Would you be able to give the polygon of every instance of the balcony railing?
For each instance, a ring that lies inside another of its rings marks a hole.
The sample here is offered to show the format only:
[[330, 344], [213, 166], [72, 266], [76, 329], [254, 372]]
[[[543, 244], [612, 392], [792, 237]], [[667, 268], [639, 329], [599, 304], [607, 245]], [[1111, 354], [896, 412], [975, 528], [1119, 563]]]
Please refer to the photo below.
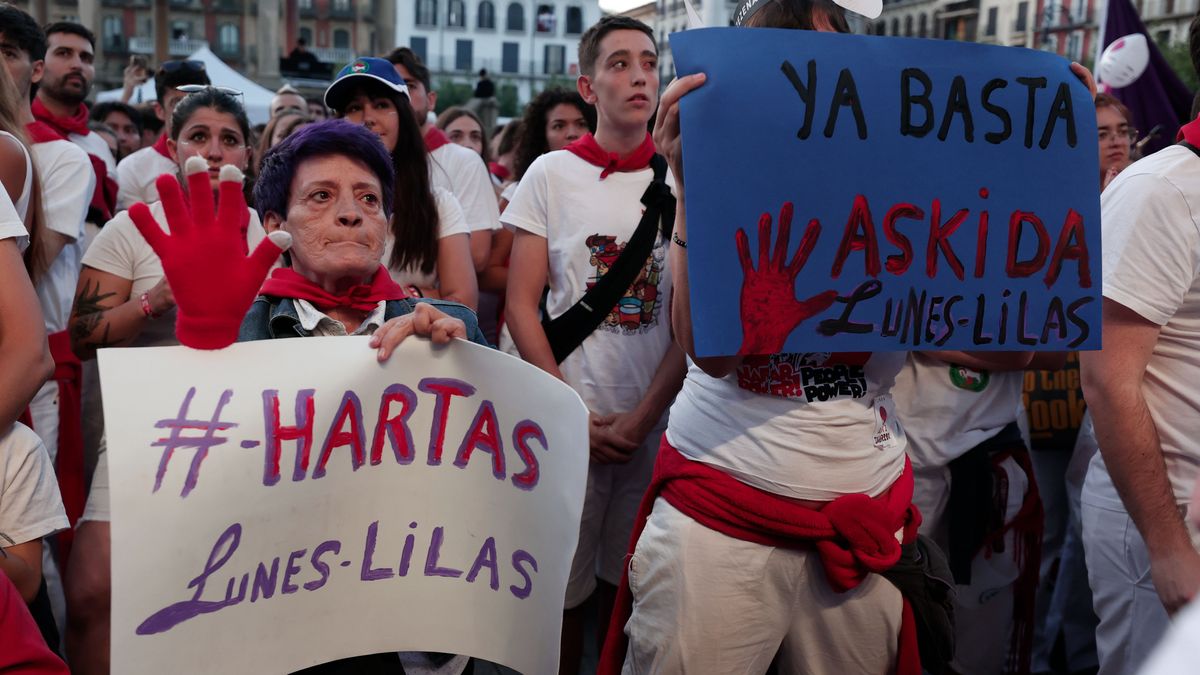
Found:
[[308, 50], [316, 56], [318, 60], [323, 63], [336, 64], [343, 64], [352, 60], [358, 56], [353, 49], [346, 48], [309, 48]]
[[[534, 60], [518, 59], [515, 64], [499, 58], [474, 58], [468, 68], [459, 68], [454, 54], [448, 54], [440, 57], [434, 54], [426, 63], [431, 70], [437, 74], [474, 76], [481, 69], [487, 69], [492, 76], [499, 79], [514, 78], [529, 78], [531, 74], [537, 79], [562, 78], [574, 78], [579, 72], [571, 72], [571, 64], [563, 63], [561, 72], [546, 73], [546, 62], [541, 59]], [[508, 70], [504, 67], [516, 65], [516, 70]]]
[[[168, 52], [171, 57], [188, 56], [200, 49], [208, 47], [208, 41], [200, 39], [170, 39], [168, 43]], [[128, 48], [129, 53], [153, 55], [155, 51], [154, 37], [130, 37]]]

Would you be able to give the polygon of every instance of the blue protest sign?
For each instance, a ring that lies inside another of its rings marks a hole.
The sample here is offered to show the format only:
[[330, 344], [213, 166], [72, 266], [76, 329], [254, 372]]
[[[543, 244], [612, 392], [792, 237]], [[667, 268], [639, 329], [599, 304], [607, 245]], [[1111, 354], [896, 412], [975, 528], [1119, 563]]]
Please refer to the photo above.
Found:
[[672, 34], [671, 45], [678, 74], [707, 73], [707, 82], [682, 100], [691, 308], [697, 355], [910, 350], [1050, 350], [1099, 348], [1101, 267], [1096, 118], [1090, 94], [1061, 57], [1037, 51], [935, 40], [870, 37], [778, 29], [714, 28]]

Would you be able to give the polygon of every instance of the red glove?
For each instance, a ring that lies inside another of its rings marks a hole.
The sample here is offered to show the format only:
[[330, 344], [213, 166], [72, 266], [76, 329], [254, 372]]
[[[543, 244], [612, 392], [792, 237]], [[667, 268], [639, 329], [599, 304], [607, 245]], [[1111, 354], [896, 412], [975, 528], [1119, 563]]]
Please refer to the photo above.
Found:
[[242, 321], [275, 260], [290, 244], [290, 237], [283, 233], [274, 233], [259, 244], [254, 252], [247, 257], [246, 233], [249, 215], [242, 189], [242, 172], [227, 164], [220, 170], [219, 205], [215, 210], [207, 164], [202, 158], [193, 157], [184, 165], [189, 187], [190, 208], [175, 177], [168, 174], [160, 176], [156, 183], [163, 205], [170, 234], [165, 233], [144, 203], [133, 204], [128, 214], [160, 260], [177, 305], [176, 336], [182, 344], [199, 349], [221, 349], [235, 342]]
[[738, 354], [743, 355], [767, 355], [781, 352], [788, 336], [801, 322], [827, 309], [838, 295], [834, 290], [827, 290], [802, 301], [795, 298], [795, 281], [816, 244], [821, 228], [815, 219], [809, 223], [799, 247], [790, 263], [786, 263], [793, 207], [788, 201], [781, 208], [779, 219], [779, 235], [772, 255], [770, 250], [771, 216], [766, 212], [760, 217], [758, 233], [758, 267], [756, 271], [750, 256], [748, 237], [743, 229], [739, 229], [735, 238], [744, 276], [740, 299], [740, 306], [743, 331], [743, 342]]

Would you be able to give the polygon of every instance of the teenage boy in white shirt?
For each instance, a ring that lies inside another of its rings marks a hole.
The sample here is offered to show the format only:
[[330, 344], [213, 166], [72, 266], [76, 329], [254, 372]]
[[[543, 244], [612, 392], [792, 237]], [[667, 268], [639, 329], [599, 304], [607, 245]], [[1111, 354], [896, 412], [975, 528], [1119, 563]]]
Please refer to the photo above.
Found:
[[433, 185], [450, 191], [459, 202], [471, 231], [470, 241], [472, 260], [477, 273], [485, 268], [491, 247], [492, 231], [500, 228], [498, 204], [488, 170], [479, 154], [467, 148], [450, 142], [443, 132], [433, 122], [429, 113], [436, 107], [437, 95], [432, 89], [429, 71], [419, 58], [408, 47], [398, 47], [385, 57], [405, 81], [415, 118], [425, 139], [430, 158], [430, 169]]
[[[671, 284], [666, 255], [669, 242], [655, 224], [655, 244], [633, 283], [597, 329], [559, 363], [544, 330], [538, 308], [544, 287], [550, 288], [545, 307], [550, 318], [559, 317], [582, 298], [589, 288], [611, 268], [638, 226], [643, 210], [641, 199], [654, 176], [649, 164], [655, 150], [646, 128], [658, 101], [657, 51], [650, 28], [628, 17], [605, 17], [581, 38], [579, 92], [598, 112], [597, 130], [560, 150], [541, 156], [528, 170], [501, 220], [515, 232], [507, 295], [508, 325], [522, 358], [572, 385], [592, 411], [590, 430], [591, 460], [581, 531], [567, 591], [560, 673], [578, 671], [584, 621], [580, 607], [600, 582], [618, 584], [636, 512], [651, 475], [670, 404], [682, 383], [686, 363], [671, 334], [669, 310]], [[600, 626], [606, 626], [612, 593], [601, 595]], [[669, 173], [664, 174], [667, 185], [674, 185]]]

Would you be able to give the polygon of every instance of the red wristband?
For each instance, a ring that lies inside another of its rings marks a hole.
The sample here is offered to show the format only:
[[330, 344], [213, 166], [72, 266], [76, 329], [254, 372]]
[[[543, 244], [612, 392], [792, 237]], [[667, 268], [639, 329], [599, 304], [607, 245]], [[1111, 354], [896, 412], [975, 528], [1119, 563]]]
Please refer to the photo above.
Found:
[[157, 318], [159, 315], [154, 312], [149, 301], [149, 291], [142, 293], [139, 297], [139, 301], [142, 312], [148, 318]]

